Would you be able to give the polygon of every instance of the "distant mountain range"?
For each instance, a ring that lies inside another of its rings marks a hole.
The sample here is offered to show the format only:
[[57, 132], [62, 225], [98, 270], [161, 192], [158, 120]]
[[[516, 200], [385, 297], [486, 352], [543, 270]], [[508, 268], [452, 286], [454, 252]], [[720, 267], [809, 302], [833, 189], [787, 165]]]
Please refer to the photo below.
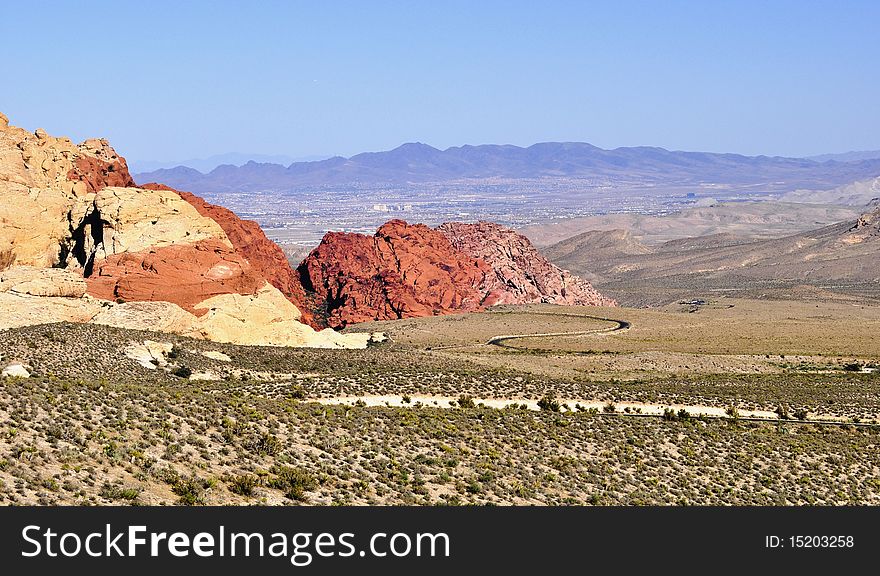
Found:
[[605, 150], [586, 143], [550, 143], [536, 144], [525, 148], [511, 145], [468, 145], [440, 150], [421, 143], [408, 143], [389, 151], [358, 154], [349, 158], [335, 157], [319, 161], [284, 164], [249, 162], [241, 166], [221, 165], [207, 173], [184, 166], [134, 174], [138, 183], [157, 181], [181, 189], [199, 193], [210, 192], [270, 190], [282, 191], [323, 186], [366, 185], [442, 182], [466, 179], [508, 178], [517, 179], [556, 177], [596, 179], [670, 185], [692, 185], [722, 183], [726, 185], [745, 186], [784, 182], [789, 190], [800, 188], [825, 189], [880, 175], [880, 158], [849, 162], [819, 162], [809, 159], [675, 151], [652, 147], [636, 147]]
[[260, 163], [271, 163], [287, 165], [296, 162], [318, 161], [328, 158], [328, 156], [310, 156], [297, 158], [284, 155], [271, 155], [239, 153], [234, 152], [218, 155], [214, 155], [204, 158], [192, 159], [180, 161], [146, 161], [128, 160], [129, 169], [135, 172], [151, 172], [157, 170], [174, 168], [180, 166], [188, 167], [206, 173], [221, 165], [227, 165], [240, 166], [252, 161]]
[[808, 157], [808, 159], [820, 162], [832, 161], [843, 162], [853, 162], [876, 159], [880, 158], [880, 150], [876, 150], [872, 151], [853, 151], [844, 153], [830, 154], [825, 154]]

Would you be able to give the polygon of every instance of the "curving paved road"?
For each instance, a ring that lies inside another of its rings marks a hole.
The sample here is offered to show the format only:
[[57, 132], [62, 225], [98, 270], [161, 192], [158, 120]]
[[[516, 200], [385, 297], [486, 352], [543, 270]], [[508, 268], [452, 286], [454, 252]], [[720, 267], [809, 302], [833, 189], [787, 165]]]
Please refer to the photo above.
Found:
[[611, 323], [616, 325], [612, 327], [569, 332], [531, 333], [533, 334], [515, 334], [494, 336], [487, 341], [485, 345], [495, 345], [501, 347], [515, 349], [522, 349], [515, 346], [507, 345], [503, 343], [510, 340], [529, 338], [551, 338], [571, 336], [578, 336], [594, 334], [608, 333], [626, 330], [631, 327], [631, 323], [627, 321], [602, 317], [571, 314], [558, 314], [546, 313], [547, 316], [560, 316], [580, 318]]

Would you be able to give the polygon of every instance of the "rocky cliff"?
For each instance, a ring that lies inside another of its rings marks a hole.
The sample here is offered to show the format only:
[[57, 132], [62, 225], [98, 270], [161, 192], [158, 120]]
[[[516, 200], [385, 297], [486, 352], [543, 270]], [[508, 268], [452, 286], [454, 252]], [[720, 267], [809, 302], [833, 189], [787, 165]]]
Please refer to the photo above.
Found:
[[393, 220], [380, 227], [374, 236], [349, 233], [328, 233], [298, 268], [304, 288], [313, 295], [319, 314], [331, 326], [337, 327], [356, 322], [436, 315], [481, 310], [491, 305], [544, 302], [578, 305], [615, 305], [614, 301], [598, 294], [589, 283], [558, 268], [542, 257], [526, 238], [507, 228], [487, 222], [475, 224], [447, 223], [435, 229], [420, 224], [412, 225], [399, 220]]
[[105, 140], [90, 140], [78, 145], [65, 138], [54, 138], [41, 129], [33, 133], [10, 125], [5, 115], [0, 119], [0, 327], [61, 320], [101, 322], [126, 327], [159, 328], [190, 335], [234, 343], [334, 347], [365, 347], [367, 335], [342, 335], [329, 330], [318, 332], [301, 322], [302, 314], [293, 302], [299, 283], [278, 249], [266, 239], [256, 224], [242, 221], [229, 211], [206, 203], [199, 198], [158, 186], [137, 189], [123, 160]]
[[276, 288], [299, 309], [302, 315], [302, 321], [316, 327], [306, 296], [296, 273], [291, 267], [280, 247], [267, 238], [257, 222], [250, 220], [243, 220], [230, 210], [224, 207], [209, 203], [200, 197], [188, 192], [178, 191], [160, 183], [148, 183], [140, 186], [145, 189], [174, 192], [191, 205], [199, 214], [212, 220], [220, 226], [237, 252], [246, 258], [255, 271]]
[[492, 273], [488, 265], [455, 250], [443, 234], [422, 224], [412, 225], [399, 220], [392, 220], [379, 228], [374, 236], [349, 233], [328, 233], [298, 268], [305, 289], [315, 295], [318, 312], [330, 326], [337, 327], [356, 322], [424, 316], [481, 309], [484, 293], [480, 288]]
[[454, 248], [474, 258], [486, 262], [494, 272], [494, 277], [488, 277], [483, 289], [490, 295], [488, 299], [498, 304], [539, 302], [566, 305], [601, 306], [615, 306], [614, 301], [601, 295], [590, 283], [552, 264], [538, 252], [526, 237], [508, 228], [494, 223], [482, 221], [472, 224], [452, 222], [440, 225], [437, 229], [447, 237]]

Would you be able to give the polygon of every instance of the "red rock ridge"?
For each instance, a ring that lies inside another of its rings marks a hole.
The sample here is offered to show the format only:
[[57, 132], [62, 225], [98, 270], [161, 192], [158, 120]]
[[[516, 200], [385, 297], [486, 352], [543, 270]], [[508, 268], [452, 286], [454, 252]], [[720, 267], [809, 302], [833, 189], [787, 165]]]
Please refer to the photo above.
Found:
[[197, 315], [203, 315], [207, 310], [193, 308], [199, 302], [217, 295], [230, 293], [253, 294], [265, 284], [265, 280], [244, 257], [232, 250], [220, 239], [212, 239], [189, 244], [170, 245], [139, 252], [125, 252], [96, 262], [93, 273], [86, 278], [87, 292], [94, 297], [109, 300], [134, 301], [166, 301], [174, 303]]
[[481, 221], [473, 224], [454, 222], [442, 224], [437, 229], [446, 236], [455, 248], [473, 258], [484, 260], [494, 271], [494, 279], [482, 287], [496, 303], [551, 303], [563, 305], [616, 306], [615, 300], [603, 296], [587, 281], [557, 267], [540, 254], [526, 237], [508, 228], [492, 222]]
[[351, 233], [328, 233], [297, 269], [307, 291], [313, 292], [329, 326], [338, 327], [357, 322], [415, 317], [479, 310], [483, 305], [483, 293], [479, 288], [492, 273], [488, 265], [455, 250], [443, 234], [424, 225], [412, 225], [400, 220], [393, 220], [380, 227], [373, 237]]
[[291, 267], [280, 247], [267, 238], [257, 222], [240, 218], [233, 212], [227, 208], [209, 203], [200, 197], [188, 192], [180, 191], [159, 183], [148, 183], [139, 187], [146, 189], [171, 191], [176, 193], [196, 209], [201, 215], [212, 219], [221, 227], [236, 250], [248, 260], [253, 268], [295, 305], [299, 308], [302, 314], [301, 321], [314, 327], [320, 327], [310, 311], [311, 306], [296, 273]]
[[544, 302], [573, 305], [595, 305], [612, 306], [616, 303], [600, 294], [586, 281], [556, 267], [541, 256], [526, 238], [509, 229], [490, 223], [467, 224], [449, 223], [435, 229], [419, 224], [411, 225], [399, 220], [393, 220], [380, 227], [373, 237], [351, 233], [328, 233], [298, 268], [304, 287], [314, 298], [329, 326], [338, 327], [357, 322], [437, 315], [481, 310], [494, 304]]
[[78, 155], [74, 161], [74, 167], [69, 170], [66, 176], [69, 181], [85, 181], [89, 192], [97, 192], [106, 187], [132, 187], [136, 185], [129, 172], [126, 161], [123, 157], [116, 154], [105, 140], [88, 140], [80, 148], [86, 148], [91, 154]]

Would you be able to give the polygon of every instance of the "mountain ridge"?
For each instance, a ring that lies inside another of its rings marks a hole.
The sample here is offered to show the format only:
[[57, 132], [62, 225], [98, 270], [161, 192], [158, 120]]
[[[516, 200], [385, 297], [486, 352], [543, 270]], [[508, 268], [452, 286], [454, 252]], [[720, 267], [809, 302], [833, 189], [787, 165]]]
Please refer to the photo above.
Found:
[[352, 184], [396, 184], [494, 178], [537, 178], [560, 177], [585, 178], [612, 178], [658, 182], [694, 183], [720, 181], [748, 184], [787, 179], [806, 185], [833, 186], [880, 175], [880, 159], [870, 159], [853, 162], [818, 162], [810, 159], [670, 150], [651, 146], [623, 147], [607, 150], [582, 142], [544, 142], [525, 147], [493, 144], [456, 146], [441, 150], [420, 142], [409, 142], [387, 151], [365, 152], [348, 157], [336, 156], [321, 161], [295, 162], [289, 165], [249, 162], [241, 166], [221, 165], [206, 173], [186, 167], [178, 167], [133, 175], [137, 182], [162, 181], [174, 187], [200, 192], [243, 191]]

